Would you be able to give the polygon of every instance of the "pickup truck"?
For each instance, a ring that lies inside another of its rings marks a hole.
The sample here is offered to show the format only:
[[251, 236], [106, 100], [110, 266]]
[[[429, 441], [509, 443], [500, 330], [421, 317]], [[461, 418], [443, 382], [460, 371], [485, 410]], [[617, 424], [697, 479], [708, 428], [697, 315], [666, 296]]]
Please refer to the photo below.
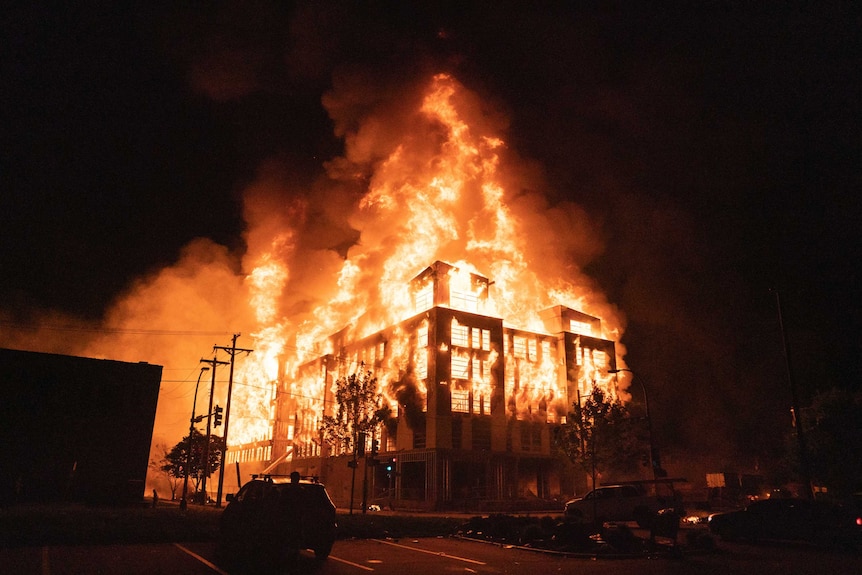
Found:
[[653, 516], [661, 510], [672, 508], [682, 516], [683, 510], [681, 498], [670, 488], [667, 495], [650, 495], [643, 486], [632, 484], [602, 486], [587, 493], [584, 497], [571, 500], [566, 503], [564, 515], [569, 520], [591, 523], [602, 523], [608, 521], [636, 521], [640, 527], [648, 527]]

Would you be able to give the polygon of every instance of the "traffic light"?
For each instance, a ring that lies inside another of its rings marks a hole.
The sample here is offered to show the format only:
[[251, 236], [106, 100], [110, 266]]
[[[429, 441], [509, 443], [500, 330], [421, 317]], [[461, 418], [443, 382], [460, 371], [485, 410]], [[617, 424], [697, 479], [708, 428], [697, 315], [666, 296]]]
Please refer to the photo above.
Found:
[[357, 457], [365, 457], [366, 439], [366, 433], [361, 431], [358, 435], [357, 446]]
[[379, 441], [376, 439], [372, 439], [371, 448], [371, 456], [374, 457], [378, 454], [379, 446]]
[[214, 426], [217, 427], [222, 424], [222, 420], [223, 408], [217, 405], [214, 411]]

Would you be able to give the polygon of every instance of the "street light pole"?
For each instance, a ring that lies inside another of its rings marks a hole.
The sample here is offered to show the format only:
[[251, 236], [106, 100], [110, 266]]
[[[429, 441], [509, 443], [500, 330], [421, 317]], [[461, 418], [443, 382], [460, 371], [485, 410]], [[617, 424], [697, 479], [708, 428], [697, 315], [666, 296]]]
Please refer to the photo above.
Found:
[[[649, 446], [650, 466], [652, 470], [653, 480], [657, 480], [657, 469], [659, 463], [653, 437], [651, 418], [647, 389], [641, 380], [637, 381], [640, 384], [644, 398], [648, 435]], [[611, 369], [607, 372], [611, 374], [617, 374], [621, 372], [626, 372], [631, 373], [633, 380], [635, 375], [632, 370], [625, 368]]]
[[211, 431], [211, 424], [212, 420], [211, 415], [213, 412], [213, 400], [215, 385], [216, 369], [218, 365], [228, 365], [228, 362], [222, 361], [218, 361], [214, 355], [213, 360], [201, 359], [201, 363], [209, 363], [212, 367], [212, 374], [209, 398], [209, 405], [207, 413], [206, 441], [204, 446], [202, 487], [203, 495], [203, 503], [207, 504], [207, 493], [206, 488], [209, 471], [209, 455]]
[[795, 426], [798, 453], [803, 486], [803, 496], [808, 499], [813, 499], [810, 469], [807, 453], [804, 425], [801, 416], [799, 398], [792, 371], [786, 331], [783, 319], [781, 303], [778, 291], [773, 289], [775, 294], [778, 318], [781, 334], [787, 377], [790, 388], [792, 405], [792, 410]]
[[192, 458], [193, 439], [194, 425], [195, 421], [196, 401], [201, 377], [205, 371], [210, 369], [207, 365], [200, 369], [196, 384], [190, 420], [188, 448], [187, 451], [187, 458], [184, 475], [184, 482], [183, 491], [180, 503], [180, 508], [184, 511], [187, 507], [187, 501], [186, 497], [187, 493], [189, 476]]

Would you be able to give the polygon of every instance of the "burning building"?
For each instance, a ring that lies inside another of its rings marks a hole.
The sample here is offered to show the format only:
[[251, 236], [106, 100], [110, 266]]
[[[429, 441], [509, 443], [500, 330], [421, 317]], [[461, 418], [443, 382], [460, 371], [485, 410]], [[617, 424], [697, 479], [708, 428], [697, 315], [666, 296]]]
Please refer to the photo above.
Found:
[[530, 331], [507, 326], [505, 319], [484, 313], [493, 281], [438, 260], [414, 278], [408, 289], [416, 313], [412, 317], [357, 340], [348, 329], [331, 335], [325, 342], [330, 351], [297, 367], [294, 378], [283, 368], [275, 400], [275, 419], [271, 441], [243, 446], [233, 452], [233, 462], [244, 461], [269, 472], [287, 473], [295, 469], [306, 475], [316, 475], [329, 484], [334, 498], [344, 505], [350, 495], [349, 454], [341, 453], [321, 441], [322, 416], [333, 412], [336, 380], [367, 368], [376, 378], [384, 400], [389, 402], [394, 419], [369, 436], [360, 450], [369, 453], [379, 445], [375, 459], [360, 460], [360, 465], [370, 464], [366, 474], [370, 499], [411, 508], [468, 508], [480, 503], [486, 508], [511, 508], [531, 499], [548, 500], [570, 492], [571, 472], [552, 446], [554, 424], [564, 423], [571, 403], [598, 384], [607, 385], [607, 370], [616, 368], [614, 342], [601, 338], [600, 319], [560, 305], [541, 310], [544, 331]]
[[[248, 195], [256, 225], [250, 233], [244, 285], [254, 317], [252, 354], [237, 366], [226, 459], [228, 491], [251, 473], [298, 471], [324, 479], [337, 504], [347, 505], [368, 476], [369, 498], [416, 508], [450, 508], [481, 500], [487, 507], [574, 493], [578, 479], [552, 447], [552, 427], [564, 421], [573, 402], [599, 384], [616, 395], [615, 380], [607, 373], [625, 353], [619, 343], [623, 319], [581, 268], [602, 250], [584, 211], [570, 201], [552, 205], [536, 191], [542, 178], [510, 151], [498, 134], [503, 124], [478, 97], [447, 74], [438, 74], [411, 94], [372, 111], [349, 101], [358, 91], [345, 88], [324, 100], [346, 142], [345, 155], [327, 163], [328, 179], [314, 194], [285, 208], [275, 190], [262, 183]], [[323, 442], [320, 429], [324, 415], [333, 413], [338, 379], [370, 370], [394, 418], [365, 441], [383, 464], [362, 469], [355, 489], [347, 454]], [[360, 109], [361, 118], [345, 111]]]

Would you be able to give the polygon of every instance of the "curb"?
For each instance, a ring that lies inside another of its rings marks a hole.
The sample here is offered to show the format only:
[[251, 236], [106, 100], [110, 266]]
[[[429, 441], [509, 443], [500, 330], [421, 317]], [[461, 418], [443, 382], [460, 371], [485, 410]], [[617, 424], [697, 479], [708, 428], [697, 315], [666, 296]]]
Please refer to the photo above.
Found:
[[602, 559], [614, 560], [635, 559], [650, 559], [661, 558], [674, 559], [711, 552], [708, 550], [686, 550], [678, 547], [648, 552], [590, 552], [562, 551], [498, 542], [484, 539], [480, 539], [453, 534], [453, 538], [467, 541], [478, 542], [496, 546], [507, 549], [514, 549], [561, 557], [566, 557], [595, 560]]

